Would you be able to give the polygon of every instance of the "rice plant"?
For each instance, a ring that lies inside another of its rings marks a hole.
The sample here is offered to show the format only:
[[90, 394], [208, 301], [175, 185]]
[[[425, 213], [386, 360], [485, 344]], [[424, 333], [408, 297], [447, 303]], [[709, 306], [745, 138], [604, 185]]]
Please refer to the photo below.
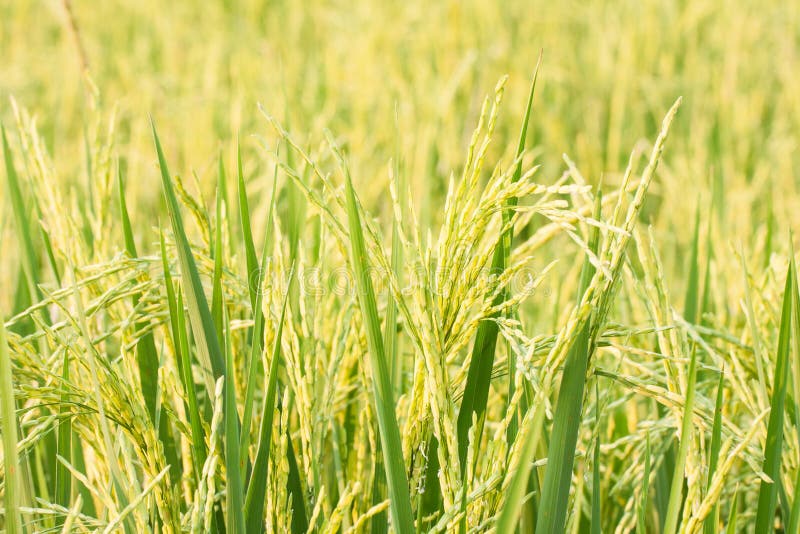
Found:
[[706, 1], [671, 5], [653, 1], [554, 5], [522, 2], [357, 3], [306, 2], [100, 3], [58, 1], [0, 6], [2, 171], [0, 285], [0, 530], [14, 534], [31, 532], [554, 533], [800, 532], [800, 292], [795, 263], [800, 78], [796, 74], [800, 9], [790, 4]]

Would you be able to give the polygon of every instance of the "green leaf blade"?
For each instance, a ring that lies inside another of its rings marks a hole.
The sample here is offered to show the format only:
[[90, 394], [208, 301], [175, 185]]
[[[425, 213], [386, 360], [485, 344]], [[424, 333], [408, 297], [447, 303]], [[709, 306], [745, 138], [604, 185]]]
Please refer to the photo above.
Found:
[[178, 201], [173, 187], [168, 168], [154, 124], [152, 124], [152, 131], [157, 153], [164, 191], [176, 241], [184, 290], [187, 300], [190, 321], [197, 344], [198, 353], [203, 357], [203, 363], [209, 365], [215, 379], [225, 375], [225, 362], [216, 330], [200, 278], [185, 231]]
[[794, 260], [792, 259], [789, 266], [784, 291], [773, 384], [773, 388], [762, 470], [773, 482], [761, 481], [759, 492], [755, 526], [755, 532], [767, 532], [772, 529], [777, 501], [778, 488], [777, 483], [780, 471], [783, 436], [784, 403], [786, 395], [792, 326], [793, 300], [792, 294], [795, 290], [796, 274]]
[[[462, 400], [457, 419], [457, 431], [461, 472], [466, 473], [466, 457], [470, 430], [473, 420], [473, 414], [477, 415], [478, 427], [475, 440], [480, 440], [483, 426], [483, 415], [486, 409], [497, 342], [498, 328], [496, 321], [487, 320], [480, 323], [475, 338]], [[521, 159], [525, 146], [538, 73], [541, 62], [541, 55], [532, 79], [524, 117], [520, 132], [516, 155], [517, 162], [513, 178], [516, 183], [521, 177], [522, 164]], [[512, 231], [510, 229], [503, 234], [494, 251], [491, 268], [492, 274], [500, 274], [505, 270], [510, 253], [512, 237]], [[503, 214], [504, 223], [508, 221], [510, 216], [509, 209], [516, 205], [516, 198], [506, 205]], [[504, 290], [494, 299], [493, 306], [501, 304], [506, 296]], [[509, 384], [513, 391], [514, 370], [509, 368]]]
[[372, 282], [369, 275], [367, 254], [361, 224], [358, 205], [350, 176], [346, 171], [346, 204], [350, 234], [351, 256], [356, 278], [359, 303], [366, 332], [373, 379], [373, 391], [385, 468], [389, 489], [391, 518], [395, 529], [399, 534], [411, 534], [414, 530], [414, 522], [398, 424], [396, 418], [391, 379], [386, 359]]
[[5, 514], [6, 518], [5, 527], [8, 534], [23, 534], [20, 511], [22, 486], [17, 448], [18, 439], [16, 409], [16, 403], [13, 391], [13, 379], [10, 352], [6, 337], [6, 330], [4, 320], [0, 315], [0, 427], [2, 431], [2, 438], [4, 465], [4, 472]]
[[[564, 532], [575, 452], [580, 424], [587, 370], [593, 349], [590, 333], [592, 327], [590, 315], [579, 329], [575, 340], [567, 353], [557, 400], [548, 454], [548, 460], [543, 481], [536, 532]], [[591, 281], [595, 269], [587, 256], [582, 269], [578, 293], [578, 300], [582, 301]], [[596, 254], [599, 244], [599, 230], [594, 226], [589, 247], [592, 253]], [[601, 202], [599, 195], [596, 200], [595, 217], [599, 218]]]
[[[289, 294], [288, 291], [284, 296], [281, 312], [275, 336], [268, 375], [259, 433], [259, 440], [252, 473], [247, 490], [245, 504], [246, 527], [248, 533], [264, 532], [264, 509], [269, 467], [269, 458], [273, 425], [273, 417], [277, 395], [278, 373], [281, 360], [281, 340]], [[290, 275], [290, 281], [293, 276], [294, 268]]]
[[664, 534], [673, 534], [677, 530], [681, 506], [683, 502], [683, 489], [685, 477], [684, 473], [689, 446], [692, 436], [693, 425], [692, 421], [696, 391], [697, 365], [697, 351], [695, 346], [692, 351], [688, 372], [686, 396], [684, 406], [680, 440], [670, 491], [664, 530]]

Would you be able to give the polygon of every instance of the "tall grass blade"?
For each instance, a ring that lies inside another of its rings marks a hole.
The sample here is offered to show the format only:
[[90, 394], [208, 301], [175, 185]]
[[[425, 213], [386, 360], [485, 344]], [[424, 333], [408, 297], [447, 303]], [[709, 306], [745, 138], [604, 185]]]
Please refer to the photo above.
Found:
[[[224, 376], [223, 421], [225, 444], [225, 461], [228, 472], [228, 491], [234, 493], [233, 497], [242, 492], [241, 483], [238, 479], [239, 467], [238, 456], [239, 448], [238, 427], [239, 423], [235, 405], [235, 393], [233, 383], [233, 375], [227, 376], [227, 370], [230, 366], [222, 352], [214, 321], [211, 314], [198, 271], [184, 227], [178, 202], [160, 142], [154, 124], [151, 119], [151, 128], [158, 158], [164, 192], [176, 242], [183, 288], [186, 295], [190, 323], [195, 342], [196, 351], [201, 360], [202, 373], [213, 373], [214, 380], [206, 379], [209, 399], [213, 398], [214, 392], [213, 382]], [[232, 496], [228, 494], [228, 518], [234, 533], [243, 532], [243, 520], [237, 521], [242, 514], [242, 502], [231, 502]], [[236, 473], [231, 472], [231, 466], [235, 466]], [[231, 407], [231, 398], [234, 403]]]
[[[398, 323], [397, 319], [398, 313], [397, 306], [393, 298], [389, 298], [387, 302], [384, 329], [384, 345], [389, 366], [393, 391], [398, 396], [402, 394], [403, 365], [402, 356], [399, 352]], [[391, 269], [398, 282], [402, 284], [402, 270], [403, 252], [399, 226], [400, 222], [396, 217], [392, 217], [391, 255]], [[385, 499], [387, 490], [382, 455], [377, 453], [373, 491], [373, 505], [377, 505]], [[388, 527], [388, 514], [384, 511], [372, 517], [371, 526], [371, 534], [386, 534]], [[401, 197], [398, 201], [400, 206], [405, 206], [404, 198], [405, 187], [400, 183], [399, 163], [395, 160], [392, 173], [396, 192]]]
[[[251, 421], [258, 371], [261, 366], [261, 357], [264, 347], [264, 332], [265, 320], [262, 307], [263, 293], [263, 285], [267, 271], [267, 254], [270, 249], [274, 207], [275, 203], [277, 180], [277, 165], [273, 177], [273, 193], [270, 203], [266, 226], [266, 233], [263, 243], [260, 264], [256, 259], [253, 267], [249, 269], [254, 280], [249, 280], [251, 297], [256, 298], [252, 303], [254, 324], [250, 355], [248, 363], [247, 380], [242, 421], [241, 456], [243, 460], [249, 457]], [[294, 277], [290, 277], [289, 284], [290, 286]], [[239, 187], [245, 187], [242, 182]], [[248, 210], [243, 204], [243, 210]], [[247, 232], [245, 232], [245, 241], [247, 238]], [[249, 227], [249, 223], [242, 225]]]
[[[170, 474], [173, 481], [180, 480], [182, 467], [179, 461], [175, 444], [169, 426], [167, 418], [159, 418], [159, 396], [158, 373], [160, 362], [152, 330], [146, 330], [144, 334], [140, 336], [136, 344], [136, 356], [140, 379], [140, 387], [147, 411], [153, 424], [157, 428], [159, 437], [162, 442], [167, 461], [171, 467]], [[123, 229], [126, 251], [132, 259], [137, 259], [138, 255], [126, 202], [124, 181], [121, 168], [118, 168], [118, 184], [119, 206]], [[138, 307], [141, 297], [140, 293], [133, 293], [132, 302], [134, 308]], [[142, 321], [137, 321], [133, 328], [138, 331], [145, 330], [147, 325]]]
[[[281, 360], [281, 341], [284, 321], [289, 295], [288, 290], [284, 296], [280, 316], [275, 335], [268, 374], [259, 433], [259, 440], [251, 477], [247, 488], [245, 504], [246, 529], [247, 533], [258, 533], [264, 531], [264, 509], [269, 467], [269, 459], [278, 381], [278, 373]], [[294, 275], [294, 266], [290, 273], [290, 282]]]
[[[795, 279], [793, 295], [793, 333], [792, 337], [794, 352], [794, 362], [795, 364], [793, 378], [795, 393], [794, 404], [795, 416], [794, 421], [797, 426], [797, 419], [800, 415], [798, 408], [798, 403], [800, 400], [796, 396], [797, 390], [800, 386], [800, 365], [798, 365], [798, 358], [800, 358], [800, 289]], [[800, 492], [797, 491], [800, 486], [800, 469], [795, 476], [794, 494], [794, 498], [790, 507], [784, 505], [784, 510], [788, 510], [788, 520], [786, 524], [786, 532], [798, 532], [800, 529]]]
[[690, 255], [686, 295], [684, 302], [684, 319], [691, 324], [697, 323], [698, 318], [698, 308], [699, 304], [698, 300], [699, 290], [699, 236], [700, 216], [699, 201], [696, 210], [693, 237]]
[[[289, 470], [287, 484], [289, 494], [292, 500], [292, 515], [291, 530], [292, 534], [305, 534], [308, 530], [308, 519], [305, 504], [302, 481], [301, 481], [293, 443], [291, 437], [287, 432], [287, 459], [289, 466]], [[279, 409], [287, 409], [279, 404]]]
[[[565, 362], [555, 410], [553, 424], [548, 451], [548, 460], [543, 481], [536, 532], [564, 532], [578, 431], [580, 424], [587, 369], [593, 348], [590, 337], [591, 317], [579, 327], [579, 331], [568, 352]], [[595, 269], [587, 256], [583, 264], [577, 297], [579, 302], [583, 300], [585, 292], [589, 287]], [[599, 230], [593, 226], [589, 247], [593, 254], [597, 252], [599, 244]], [[599, 218], [600, 203], [598, 195], [594, 215]]]
[[725, 534], [736, 534], [737, 530], [738, 504], [738, 486], [731, 500], [731, 504], [726, 527]]
[[23, 534], [20, 511], [22, 484], [19, 459], [17, 451], [18, 435], [17, 429], [16, 404], [13, 389], [13, 380], [10, 354], [6, 336], [5, 319], [0, 315], [0, 429], [2, 429], [2, 438], [4, 465], [4, 500], [5, 526], [7, 534]]
[[189, 346], [183, 301], [181, 294], [176, 294], [169, 267], [166, 246], [163, 233], [160, 233], [160, 242], [163, 274], [165, 283], [168, 306], [170, 317], [170, 326], [173, 343], [176, 353], [176, 360], [184, 393], [187, 400], [185, 408], [189, 417], [191, 434], [190, 439], [193, 457], [192, 463], [196, 480], [200, 480], [202, 467], [207, 457], [206, 443], [204, 437], [205, 433], [202, 426], [200, 410], [198, 404], [196, 387], [192, 372]]
[[235, 534], [243, 534], [247, 532], [244, 517], [244, 490], [242, 480], [242, 466], [239, 459], [240, 443], [240, 434], [238, 416], [236, 409], [236, 391], [234, 377], [233, 357], [230, 342], [230, 332], [227, 323], [222, 338], [226, 340], [226, 370], [223, 394], [224, 394], [224, 442], [226, 477], [226, 519], [226, 531]]
[[687, 386], [679, 446], [674, 469], [670, 491], [664, 530], [664, 534], [673, 534], [677, 529], [680, 512], [683, 501], [684, 472], [689, 445], [692, 440], [693, 425], [692, 420], [694, 407], [696, 376], [697, 350], [695, 345], [692, 350], [687, 379]]
[[528, 481], [533, 462], [533, 458], [539, 442], [545, 413], [544, 406], [544, 398], [538, 394], [533, 403], [533, 407], [523, 421], [520, 434], [518, 439], [523, 439], [520, 455], [520, 464], [514, 472], [509, 486], [504, 495], [505, 501], [498, 516], [495, 526], [495, 531], [499, 533], [511, 533], [515, 530], [528, 488]]
[[[33, 304], [29, 290], [28, 280], [24, 268], [20, 265], [17, 272], [13, 303], [11, 308], [13, 316], [23, 313]], [[29, 335], [35, 332], [36, 326], [33, 318], [28, 317], [12, 326], [11, 331], [23, 336]]]
[[[398, 351], [398, 325], [397, 320], [398, 310], [393, 298], [388, 298], [384, 331], [384, 344], [389, 365], [394, 393], [400, 396], [402, 388], [402, 358]], [[403, 254], [402, 243], [400, 235], [399, 221], [393, 217], [392, 228], [391, 251], [391, 267], [394, 276], [402, 283]], [[399, 176], [395, 175], [395, 182], [398, 195], [402, 195], [405, 188], [401, 185]]]
[[[718, 382], [713, 421], [708, 463], [708, 472], [706, 486], [706, 491], [709, 490], [719, 460], [721, 444], [722, 416], [723, 389], [724, 381], [724, 370], [723, 368]], [[717, 531], [719, 524], [719, 503], [715, 503], [711, 512], [704, 522], [704, 534], [713, 534]]]
[[[304, 534], [308, 529], [308, 519], [305, 507], [305, 495], [295, 454], [295, 450], [291, 434], [287, 432], [287, 457], [289, 470], [287, 482], [287, 488], [292, 500], [293, 512], [291, 526], [292, 534]], [[298, 215], [292, 215], [288, 224], [290, 231], [290, 264], [296, 264], [296, 244], [295, 239], [299, 239], [300, 230], [299, 223], [302, 217]], [[267, 228], [271, 232], [278, 192], [277, 186], [278, 166], [277, 164], [273, 176], [273, 186], [270, 211], [268, 218]], [[298, 303], [297, 296], [297, 280], [293, 278], [288, 287], [290, 305], [296, 308]], [[297, 213], [297, 205], [300, 201], [292, 201], [289, 208], [293, 213]], [[282, 406], [279, 398], [278, 407], [279, 411], [290, 408]], [[291, 150], [286, 155], [288, 161], [291, 157]], [[269, 250], [265, 236], [265, 251]], [[252, 269], [250, 283], [252, 284], [254, 276]], [[253, 260], [255, 260], [255, 251], [253, 246]], [[251, 300], [255, 303], [255, 298], [251, 294]], [[276, 150], [276, 159], [280, 154]], [[262, 269], [266, 268], [262, 261]], [[253, 262], [257, 270], [259, 267]], [[299, 309], [295, 313], [299, 314]], [[300, 341], [302, 346], [302, 337]]]
[[361, 226], [358, 204], [349, 173], [345, 166], [346, 184], [346, 203], [350, 235], [351, 259], [356, 279], [358, 298], [368, 342], [373, 384], [373, 392], [390, 499], [390, 513], [394, 529], [400, 534], [409, 534], [414, 532], [414, 519], [412, 512], [408, 482], [395, 409], [391, 379], [385, 353], [373, 287], [368, 268], [368, 258]]
[[218, 177], [217, 192], [215, 206], [215, 219], [213, 249], [214, 268], [212, 282], [211, 314], [216, 328], [218, 338], [221, 342], [224, 338], [223, 333], [224, 328], [223, 321], [224, 312], [223, 307], [222, 281], [223, 261], [223, 198], [225, 187], [225, 174], [223, 162], [220, 154], [218, 165]]
[[60, 287], [62, 284], [60, 270], [56, 261], [51, 239], [49, 233], [40, 225], [40, 234], [51, 269], [57, 285]]
[[187, 301], [190, 321], [196, 343], [197, 351], [201, 358], [203, 364], [209, 366], [215, 379], [225, 375], [225, 362], [213, 319], [209, 310], [208, 304], [185, 230], [178, 202], [160, 142], [154, 124], [151, 122], [153, 137], [159, 162], [164, 192], [176, 242], [183, 286]]
[[[241, 150], [241, 146], [237, 141], [237, 187], [240, 219], [242, 230], [243, 243], [245, 254], [247, 273], [247, 279], [251, 303], [254, 308], [255, 314], [256, 294], [259, 288], [255, 283], [259, 277], [259, 264], [255, 249], [250, 218], [250, 210], [244, 177]], [[268, 222], [267, 230], [269, 231], [270, 227]]]
[[[512, 181], [518, 183], [522, 174], [522, 157], [526, 144], [528, 127], [532, 110], [536, 84], [543, 54], [542, 50], [537, 61], [528, 95], [528, 99], [521, 127], [515, 156], [517, 161]], [[513, 229], [508, 227], [502, 238], [503, 268], [508, 266], [513, 240]], [[515, 389], [516, 365], [515, 359], [509, 357], [507, 362], [508, 368], [508, 392], [507, 397], [509, 401], [513, 397]], [[514, 413], [511, 419], [507, 434], [507, 442], [512, 443], [516, 437], [518, 426], [518, 414]], [[505, 225], [510, 221], [512, 214], [510, 210], [503, 210], [503, 224]], [[508, 200], [507, 207], [514, 208], [519, 200], [515, 197]], [[511, 347], [507, 347], [509, 354]]]
[[[494, 362], [498, 331], [497, 321], [492, 320], [482, 321], [476, 333], [462, 399], [457, 421], [457, 430], [460, 466], [462, 474], [466, 472], [466, 457], [470, 430], [473, 420], [473, 413], [477, 416], [477, 428], [475, 434], [475, 442], [480, 441]], [[525, 113], [521, 128], [517, 150], [517, 166], [512, 180], [517, 181], [521, 178], [521, 156], [524, 150], [538, 72], [541, 61], [541, 56], [534, 72]], [[502, 237], [495, 249], [492, 261], [491, 272], [498, 274], [504, 271], [509, 258], [512, 236], [510, 228]], [[499, 305], [506, 297], [505, 291], [501, 291], [495, 299], [492, 305]], [[513, 208], [516, 202], [512, 201], [504, 209], [504, 223], [510, 216], [509, 209]], [[513, 390], [514, 371], [509, 367], [511, 389]]]
[[773, 528], [778, 492], [777, 484], [779, 480], [783, 439], [784, 409], [789, 371], [790, 342], [792, 334], [793, 294], [796, 282], [796, 269], [792, 255], [787, 275], [784, 291], [772, 392], [771, 405], [768, 423], [762, 470], [772, 481], [761, 480], [756, 515], [755, 532], [768, 532]]
[[138, 255], [131, 223], [127, 206], [124, 180], [122, 167], [121, 163], [118, 167], [117, 177], [118, 195], [119, 206], [123, 232], [124, 242], [126, 251], [131, 258], [136, 259]]
[[41, 300], [43, 295], [37, 283], [38, 277], [38, 261], [35, 247], [32, 238], [35, 234], [32, 227], [25, 201], [23, 197], [18, 175], [16, 171], [4, 127], [0, 124], [0, 133], [2, 137], [3, 149], [9, 196], [16, 225], [17, 237], [22, 248], [22, 255], [21, 260], [31, 298], [37, 302]]

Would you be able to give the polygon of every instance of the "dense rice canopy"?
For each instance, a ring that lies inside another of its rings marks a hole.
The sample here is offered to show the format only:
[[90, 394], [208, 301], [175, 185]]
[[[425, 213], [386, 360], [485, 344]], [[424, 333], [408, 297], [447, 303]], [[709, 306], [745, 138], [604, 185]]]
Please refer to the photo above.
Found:
[[800, 6], [787, 2], [418, 2], [262, 2], [254, 0], [191, 2], [51, 0], [0, 4], [0, 115], [4, 161], [0, 212], [0, 528], [8, 532], [514, 532], [800, 532], [800, 301], [791, 232], [798, 224]]

